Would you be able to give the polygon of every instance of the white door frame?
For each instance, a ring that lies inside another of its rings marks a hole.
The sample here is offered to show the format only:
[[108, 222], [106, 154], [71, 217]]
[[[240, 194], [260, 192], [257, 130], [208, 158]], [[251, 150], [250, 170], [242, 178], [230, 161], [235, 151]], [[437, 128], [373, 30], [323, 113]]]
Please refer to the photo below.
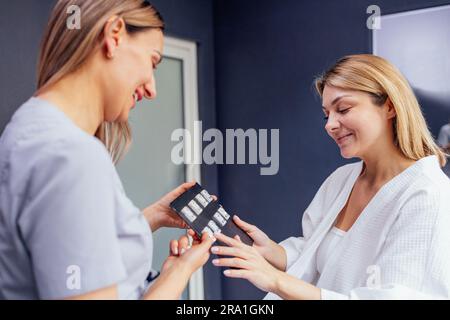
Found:
[[[188, 41], [170, 37], [165, 37], [164, 56], [167, 57], [181, 60], [183, 68], [182, 72], [183, 76], [183, 100], [184, 126], [189, 132], [194, 133], [194, 123], [199, 120], [197, 62], [197, 47], [196, 43], [192, 41]], [[198, 271], [193, 274], [189, 282], [189, 300], [204, 300], [204, 293], [203, 270], [201, 267]], [[201, 184], [200, 165], [192, 163], [192, 161], [187, 161], [185, 165], [185, 173], [187, 181], [196, 181]], [[201, 148], [193, 148], [193, 152], [195, 152], [194, 159], [200, 159], [201, 155]], [[189, 146], [185, 145], [191, 142], [184, 138], [184, 150], [188, 150]]]

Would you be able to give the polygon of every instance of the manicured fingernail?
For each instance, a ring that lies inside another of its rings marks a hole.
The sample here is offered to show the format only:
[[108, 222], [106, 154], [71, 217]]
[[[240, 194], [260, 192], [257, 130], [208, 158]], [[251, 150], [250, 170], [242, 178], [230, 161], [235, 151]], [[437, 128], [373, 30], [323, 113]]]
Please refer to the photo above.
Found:
[[223, 273], [226, 275], [230, 275], [230, 270], [225, 270]]
[[219, 252], [219, 249], [216, 247], [212, 247], [211, 250], [211, 252], [215, 253]]
[[219, 264], [219, 260], [217, 259], [215, 259], [211, 262], [216, 265]]
[[181, 250], [181, 254], [182, 256], [185, 252], [185, 249], [183, 247]]
[[174, 253], [176, 255], [178, 255], [178, 248], [175, 248]]

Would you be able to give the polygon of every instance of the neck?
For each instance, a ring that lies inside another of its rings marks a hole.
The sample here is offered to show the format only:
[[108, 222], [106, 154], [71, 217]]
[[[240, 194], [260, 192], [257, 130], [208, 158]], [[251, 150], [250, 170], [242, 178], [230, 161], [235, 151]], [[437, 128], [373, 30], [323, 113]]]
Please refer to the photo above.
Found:
[[361, 157], [364, 163], [364, 168], [360, 177], [365, 180], [371, 185], [375, 186], [383, 184], [397, 175], [413, 164], [415, 163], [415, 161], [407, 158], [403, 155], [393, 143], [384, 147], [382, 152], [378, 151], [374, 151], [371, 155]]
[[37, 97], [41, 98], [50, 102], [63, 112], [81, 129], [91, 135], [95, 135], [98, 128], [104, 120], [103, 111], [103, 102], [99, 93], [98, 82], [92, 74], [88, 74], [82, 67], [78, 71], [68, 75], [42, 92], [37, 92]]

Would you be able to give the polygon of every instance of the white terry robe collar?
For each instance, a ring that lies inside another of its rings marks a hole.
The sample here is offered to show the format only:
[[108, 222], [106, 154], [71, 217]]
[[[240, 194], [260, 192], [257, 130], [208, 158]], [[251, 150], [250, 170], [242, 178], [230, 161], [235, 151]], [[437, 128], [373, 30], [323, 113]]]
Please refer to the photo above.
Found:
[[[384, 239], [388, 231], [382, 225], [391, 225], [395, 217], [388, 212], [383, 212], [382, 208], [387, 202], [394, 201], [399, 201], [400, 194], [393, 192], [398, 186], [409, 183], [421, 170], [423, 166], [433, 166], [437, 160], [436, 156], [429, 156], [419, 160], [383, 185], [365, 207], [359, 217], [351, 228], [345, 235], [342, 240], [342, 244], [330, 257], [325, 266], [317, 286], [327, 283], [331, 283], [336, 275], [336, 269], [331, 267], [336, 265], [337, 260], [342, 257], [343, 251], [348, 249], [362, 232], [379, 232], [379, 239]], [[286, 272], [309, 283], [313, 283], [317, 280], [318, 274], [315, 264], [315, 254], [321, 242], [334, 224], [338, 215], [341, 211], [347, 202], [354, 185], [363, 168], [363, 161], [360, 161], [354, 168], [338, 194], [337, 199], [331, 206], [305, 246], [304, 250], [298, 259], [291, 266]], [[281, 299], [276, 294], [268, 293], [264, 299]], [[372, 252], [367, 252], [367, 254], [374, 254], [380, 243], [374, 243]]]

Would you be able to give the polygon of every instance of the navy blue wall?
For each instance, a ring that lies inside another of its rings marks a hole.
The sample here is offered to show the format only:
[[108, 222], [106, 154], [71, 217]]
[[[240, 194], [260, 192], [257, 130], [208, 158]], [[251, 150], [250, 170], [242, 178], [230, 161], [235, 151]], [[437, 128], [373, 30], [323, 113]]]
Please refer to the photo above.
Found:
[[[403, 11], [450, 3], [448, 1], [390, 0], [375, 1], [358, 0], [346, 1], [324, 0], [316, 1], [281, 0], [216, 0], [215, 12], [217, 117], [219, 128], [280, 128], [280, 170], [277, 176], [260, 176], [257, 167], [241, 166], [219, 166], [219, 191], [224, 205], [261, 228], [273, 239], [278, 241], [301, 233], [300, 218], [323, 180], [336, 168], [344, 163], [335, 145], [325, 133], [320, 101], [315, 95], [311, 85], [314, 77], [344, 54], [371, 53], [371, 33], [366, 27], [366, 8], [373, 3], [379, 5], [383, 14]], [[261, 298], [264, 294], [243, 280], [222, 280], [223, 296], [230, 299]], [[431, 124], [443, 123], [439, 119], [442, 115], [430, 113], [426, 115]], [[435, 134], [438, 129], [432, 128]]]
[[19, 0], [15, 1], [0, 1], [0, 134], [16, 109], [31, 96], [35, 89], [35, 74], [38, 51], [42, 34], [49, 16], [53, 1], [47, 0]]

